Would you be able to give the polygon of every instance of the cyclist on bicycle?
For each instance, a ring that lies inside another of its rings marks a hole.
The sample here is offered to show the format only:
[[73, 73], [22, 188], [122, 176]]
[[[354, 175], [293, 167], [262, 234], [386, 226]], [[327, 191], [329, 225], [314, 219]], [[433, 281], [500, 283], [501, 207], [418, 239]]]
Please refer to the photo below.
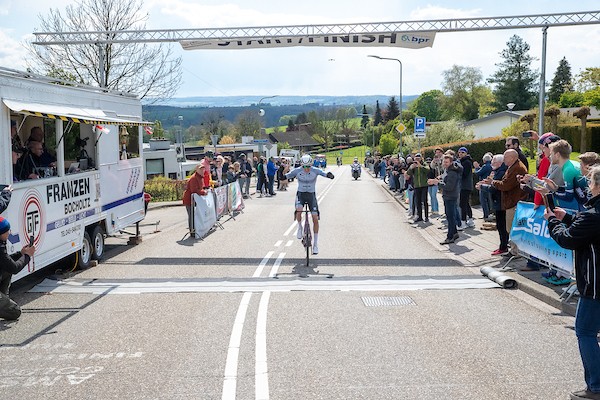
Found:
[[296, 209], [295, 216], [298, 223], [297, 238], [301, 240], [303, 235], [302, 218], [303, 205], [307, 204], [312, 215], [314, 239], [312, 253], [318, 254], [319, 213], [315, 189], [318, 176], [323, 176], [334, 180], [334, 175], [330, 172], [326, 173], [318, 168], [312, 168], [313, 160], [310, 155], [306, 154], [301, 157], [301, 167], [295, 169], [286, 174], [286, 179], [297, 178], [298, 182], [298, 186], [295, 204]]

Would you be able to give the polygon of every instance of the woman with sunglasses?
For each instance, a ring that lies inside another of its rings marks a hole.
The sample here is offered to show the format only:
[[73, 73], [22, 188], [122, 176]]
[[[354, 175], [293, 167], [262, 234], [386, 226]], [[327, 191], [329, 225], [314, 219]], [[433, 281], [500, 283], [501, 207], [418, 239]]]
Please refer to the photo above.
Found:
[[330, 172], [326, 173], [320, 169], [312, 167], [313, 163], [313, 159], [310, 155], [306, 154], [301, 157], [301, 167], [295, 169], [286, 174], [286, 179], [297, 178], [298, 182], [298, 186], [295, 204], [296, 209], [295, 216], [298, 223], [297, 238], [302, 240], [303, 229], [301, 220], [303, 207], [307, 203], [311, 211], [313, 222], [313, 246], [312, 253], [316, 255], [318, 251], [319, 213], [316, 195], [316, 181], [319, 176], [323, 176], [334, 180], [334, 175]]

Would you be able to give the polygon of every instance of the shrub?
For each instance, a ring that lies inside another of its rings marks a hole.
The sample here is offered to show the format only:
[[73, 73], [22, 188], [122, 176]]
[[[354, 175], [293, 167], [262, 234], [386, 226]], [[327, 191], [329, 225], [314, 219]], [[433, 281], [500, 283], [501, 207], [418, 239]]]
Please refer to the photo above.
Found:
[[146, 181], [144, 190], [152, 196], [152, 200], [160, 202], [163, 201], [177, 201], [182, 199], [187, 182], [184, 180], [175, 180], [159, 176]]

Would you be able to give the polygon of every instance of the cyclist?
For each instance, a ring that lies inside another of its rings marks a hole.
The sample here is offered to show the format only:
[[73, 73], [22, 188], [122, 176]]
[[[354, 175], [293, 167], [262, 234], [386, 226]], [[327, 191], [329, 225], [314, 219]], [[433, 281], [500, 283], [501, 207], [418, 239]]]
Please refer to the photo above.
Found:
[[334, 180], [334, 175], [330, 172], [326, 173], [318, 168], [312, 168], [313, 160], [310, 155], [306, 154], [301, 157], [301, 167], [295, 169], [286, 174], [286, 179], [297, 178], [298, 182], [298, 186], [295, 204], [296, 207], [295, 216], [298, 223], [297, 238], [301, 240], [303, 235], [302, 218], [302, 211], [305, 204], [307, 204], [312, 215], [314, 239], [312, 253], [318, 254], [319, 213], [315, 189], [318, 176], [323, 176]]

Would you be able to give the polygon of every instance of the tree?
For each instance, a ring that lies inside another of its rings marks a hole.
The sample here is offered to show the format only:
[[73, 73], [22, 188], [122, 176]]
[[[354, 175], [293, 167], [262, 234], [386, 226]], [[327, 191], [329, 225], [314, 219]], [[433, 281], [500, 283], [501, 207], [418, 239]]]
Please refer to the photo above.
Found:
[[366, 129], [370, 121], [369, 117], [367, 113], [366, 105], [363, 105], [361, 123], [361, 127], [364, 129]]
[[484, 90], [483, 77], [480, 70], [477, 68], [454, 65], [450, 70], [443, 71], [443, 77], [442, 88], [445, 95], [443, 106], [444, 112], [443, 118], [456, 118], [462, 120], [471, 120], [479, 117], [479, 108], [484, 105], [488, 100], [486, 91]]
[[559, 63], [559, 65], [552, 81], [551, 86], [548, 92], [548, 100], [553, 103], [558, 103], [562, 94], [572, 89], [572, 79], [571, 68], [565, 56]]
[[392, 96], [388, 102], [385, 118], [386, 121], [388, 121], [396, 119], [400, 114], [399, 106], [397, 100], [396, 102], [395, 97]]
[[289, 119], [287, 129], [287, 131], [291, 131], [295, 130], [295, 125], [293, 120], [291, 119]]
[[219, 144], [232, 144], [236, 143], [236, 141], [234, 137], [227, 135], [225, 135], [220, 139]]
[[589, 67], [577, 75], [577, 87], [578, 91], [583, 92], [594, 89], [600, 86], [600, 67]]
[[558, 130], [558, 118], [561, 113], [560, 109], [555, 105], [551, 105], [545, 110], [544, 115], [548, 117], [550, 117], [551, 123], [551, 132], [557, 132]]
[[308, 122], [308, 120], [307, 115], [303, 112], [299, 114], [298, 114], [297, 118], [296, 116], [295, 124], [298, 125], [304, 124]]
[[506, 110], [506, 104], [511, 103], [515, 103], [515, 109], [527, 110], [533, 107], [537, 102], [537, 98], [536, 83], [538, 79], [538, 74], [531, 69], [531, 62], [535, 59], [528, 54], [530, 47], [519, 35], [513, 35], [507, 43], [507, 48], [503, 50], [500, 54], [503, 59], [501, 63], [496, 64], [498, 70], [487, 80], [495, 86], [494, 92], [495, 100], [494, 105], [497, 112]]
[[[466, 141], [474, 139], [474, 134], [472, 129], [466, 129], [456, 120], [449, 120], [434, 124], [428, 129], [426, 138], [421, 141], [421, 146], [431, 146], [449, 143]], [[412, 135], [404, 138], [404, 145], [410, 150], [416, 149], [417, 145], [417, 140]]]
[[255, 111], [247, 110], [242, 113], [237, 117], [236, 122], [236, 130], [240, 136], [248, 136], [259, 137], [260, 133], [261, 124], [259, 115]]
[[583, 105], [578, 111], [573, 113], [573, 115], [581, 120], [581, 126], [580, 133], [581, 131], [580, 148], [580, 153], [585, 153], [587, 150], [587, 145], [586, 141], [587, 135], [586, 136], [587, 120], [588, 117], [591, 113], [589, 107]]
[[[70, 78], [75, 77], [77, 82], [92, 85], [96, 85], [119, 91], [135, 93], [141, 98], [162, 98], [171, 97], [179, 87], [181, 82], [181, 57], [174, 57], [171, 45], [153, 45], [146, 43], [112, 43], [69, 45], [35, 46], [30, 43], [28, 47], [29, 53], [28, 68], [34, 72], [42, 74], [55, 73]], [[62, 14], [58, 9], [50, 9], [49, 14], [40, 17], [40, 26], [37, 31], [50, 32], [143, 30], [148, 17], [142, 10], [143, 4], [142, 0], [81, 0], [75, 4], [67, 6]], [[108, 33], [105, 38], [109, 40], [114, 37]], [[102, 58], [104, 71], [102, 75], [101, 62]]]
[[378, 99], [376, 102], [376, 106], [374, 116], [374, 126], [377, 126], [381, 124], [383, 120], [382, 113], [381, 115], [381, 110]]
[[583, 104], [587, 106], [593, 106], [600, 109], [600, 87], [597, 87], [597, 88], [589, 90], [584, 93], [583, 94]]
[[411, 103], [410, 107], [410, 111], [414, 112], [417, 115], [424, 117], [429, 121], [438, 121], [442, 120], [442, 109], [444, 98], [444, 93], [439, 90], [431, 90], [421, 94], [418, 98]]
[[565, 91], [560, 97], [559, 102], [559, 106], [562, 108], [578, 107], [582, 106], [584, 101], [584, 97], [582, 93], [575, 91]]
[[393, 153], [396, 149], [399, 141], [390, 133], [387, 133], [382, 135], [379, 142], [380, 152], [383, 155], [389, 155]]

